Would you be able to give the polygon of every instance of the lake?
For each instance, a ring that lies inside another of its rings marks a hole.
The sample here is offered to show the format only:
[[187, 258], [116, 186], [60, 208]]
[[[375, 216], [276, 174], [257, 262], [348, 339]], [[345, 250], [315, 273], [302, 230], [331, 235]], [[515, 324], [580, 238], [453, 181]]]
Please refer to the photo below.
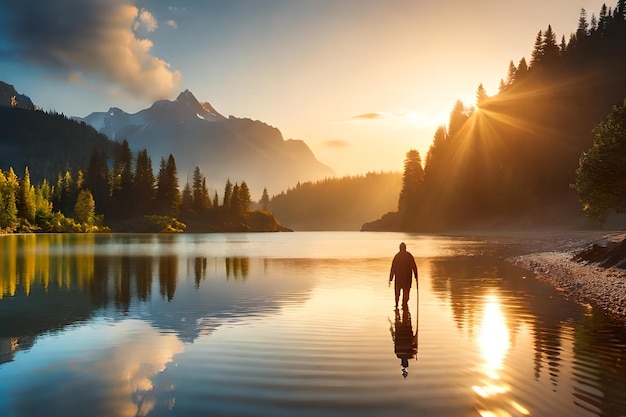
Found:
[[[430, 236], [397, 233], [297, 232], [264, 234], [100, 235], [89, 234], [0, 236], [0, 415], [4, 417], [43, 416], [382, 416], [626, 416], [626, 328], [593, 308], [570, 301], [555, 289], [505, 260], [523, 249], [519, 239]], [[419, 269], [419, 290], [412, 288], [408, 309], [394, 310], [393, 289], [387, 283], [391, 259], [403, 240], [414, 255]]]

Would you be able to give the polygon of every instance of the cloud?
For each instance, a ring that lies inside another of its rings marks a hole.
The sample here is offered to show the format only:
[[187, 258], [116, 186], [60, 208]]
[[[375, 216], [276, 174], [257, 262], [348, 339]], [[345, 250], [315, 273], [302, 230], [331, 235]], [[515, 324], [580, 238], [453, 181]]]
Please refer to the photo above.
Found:
[[152, 41], [138, 38], [133, 31], [137, 23], [149, 33], [159, 27], [155, 18], [148, 10], [135, 8], [133, 0], [60, 0], [43, 2], [38, 0], [0, 0], [0, 8], [5, 15], [4, 24], [0, 29], [8, 39], [10, 46], [10, 54], [26, 64], [43, 68], [47, 73], [85, 84], [102, 85], [109, 89], [122, 91], [133, 96], [154, 100], [170, 97], [178, 91], [181, 80], [181, 72], [172, 70], [169, 63], [151, 54]]
[[367, 113], [363, 114], [352, 117], [353, 120], [374, 120], [383, 118], [383, 115], [380, 113]]
[[179, 28], [178, 27], [178, 25], [176, 21], [174, 20], [167, 20], [166, 23], [169, 26], [175, 29]]
[[155, 17], [149, 11], [145, 9], [141, 9], [139, 12], [138, 18], [136, 22], [136, 28], [143, 27], [148, 32], [154, 32], [158, 27], [158, 23]]
[[398, 129], [415, 128], [422, 129], [435, 127], [445, 123], [445, 115], [437, 114], [431, 114], [419, 113], [415, 111], [407, 109], [399, 109], [390, 111], [366, 113], [351, 117], [344, 122], [359, 124], [370, 123], [382, 124], [388, 126], [393, 126]]
[[349, 146], [349, 145], [346, 141], [338, 140], [330, 140], [323, 143], [328, 147], [337, 148], [345, 148]]

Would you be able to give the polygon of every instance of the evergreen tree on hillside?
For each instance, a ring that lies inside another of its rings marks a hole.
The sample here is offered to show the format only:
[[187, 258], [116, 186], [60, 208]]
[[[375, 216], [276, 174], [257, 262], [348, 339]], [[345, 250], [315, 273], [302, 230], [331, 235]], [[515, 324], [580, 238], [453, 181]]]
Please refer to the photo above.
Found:
[[108, 170], [107, 157], [105, 153], [95, 149], [91, 155], [85, 177], [85, 182], [84, 187], [91, 191], [93, 199], [98, 202], [98, 210], [101, 214], [108, 210], [108, 203], [110, 196], [108, 176], [109, 176]]
[[184, 213], [188, 213], [194, 210], [194, 201], [192, 191], [188, 181], [186, 182], [182, 192], [180, 211]]
[[134, 190], [135, 212], [139, 215], [145, 215], [151, 213], [155, 192], [155, 180], [150, 157], [149, 157], [146, 149], [144, 149], [139, 151], [136, 158], [136, 162], [134, 178]]
[[468, 119], [468, 110], [459, 99], [455, 104], [451, 113], [449, 121], [448, 132], [449, 140], [453, 140], [461, 130], [463, 126]]
[[264, 187], [263, 191], [262, 196], [259, 202], [261, 209], [265, 211], [269, 211], [270, 200], [268, 195], [267, 188]]
[[73, 210], [78, 193], [77, 187], [70, 171], [67, 169], [63, 175], [60, 174], [57, 178], [53, 203], [55, 210], [59, 211], [67, 217], [73, 217]]
[[519, 62], [516, 74], [516, 81], [519, 81], [525, 79], [528, 73], [528, 69], [529, 69], [525, 58], [523, 57]]
[[125, 139], [115, 152], [113, 165], [110, 182], [112, 213], [115, 218], [122, 218], [128, 216], [129, 212], [134, 211], [134, 204], [136, 196], [133, 185], [132, 162], [132, 153], [126, 140]]
[[76, 220], [80, 223], [89, 226], [93, 226], [95, 223], [95, 203], [92, 195], [89, 190], [83, 189], [78, 195], [76, 203], [74, 207], [74, 211]]
[[174, 157], [170, 154], [167, 161], [162, 157], [161, 160], [159, 173], [157, 179], [157, 185], [155, 197], [155, 204], [159, 213], [174, 217], [176, 217], [180, 208], [181, 196], [179, 189], [178, 176], [176, 165]]
[[251, 197], [249, 187], [248, 187], [246, 182], [242, 180], [242, 182], [239, 189], [239, 198], [241, 207], [241, 211], [244, 213], [248, 212], [250, 210], [251, 202]]
[[228, 178], [225, 186], [223, 198], [223, 207], [227, 209], [230, 209], [231, 204], [231, 200], [233, 192], [233, 186], [230, 180], [230, 178]]
[[26, 220], [31, 224], [35, 223], [36, 206], [35, 195], [35, 189], [31, 182], [28, 167], [26, 167], [24, 176], [20, 182], [19, 192], [17, 202], [18, 216]]
[[208, 190], [206, 186], [206, 178], [202, 174], [199, 167], [196, 166], [193, 173], [192, 187], [193, 205], [196, 210], [202, 210], [211, 207], [211, 203], [210, 198], [208, 194]]
[[422, 165], [421, 158], [418, 151], [414, 150], [410, 150], [406, 155], [406, 158], [404, 162], [404, 170], [401, 190], [398, 202], [398, 211], [402, 214], [407, 214], [416, 211], [416, 210], [420, 203], [421, 194], [424, 177], [424, 171]]
[[537, 34], [534, 45], [531, 55], [530, 68], [535, 69], [538, 64], [542, 61], [544, 54], [543, 48], [544, 44], [543, 37], [541, 29]]
[[0, 229], [7, 229], [12, 230], [18, 225], [17, 193], [19, 189], [19, 181], [12, 168], [10, 168], [8, 173], [3, 173], [0, 169]]
[[240, 191], [240, 186], [236, 182], [232, 189], [232, 192], [230, 200], [230, 206], [229, 208], [231, 213], [235, 215], [241, 215], [243, 211], [241, 198]]
[[551, 25], [548, 25], [548, 27], [544, 33], [542, 44], [542, 57], [541, 62], [547, 67], [553, 68], [560, 60], [560, 50], [556, 40], [556, 36], [552, 29]]
[[210, 208], [212, 205], [211, 200], [206, 182], [206, 177], [203, 176], [201, 190], [201, 196], [202, 206], [205, 208]]
[[488, 98], [488, 96], [484, 87], [482, 83], [480, 83], [477, 89], [476, 96], [476, 105], [478, 108], [482, 104], [484, 100]]

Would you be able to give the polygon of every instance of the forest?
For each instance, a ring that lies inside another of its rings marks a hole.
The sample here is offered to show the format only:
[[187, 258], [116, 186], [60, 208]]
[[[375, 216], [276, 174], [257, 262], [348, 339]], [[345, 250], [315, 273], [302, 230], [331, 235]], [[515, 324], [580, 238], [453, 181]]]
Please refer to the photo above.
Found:
[[32, 184], [29, 169], [25, 168], [23, 177], [19, 178], [11, 167], [7, 172], [0, 171], [0, 232], [93, 232], [106, 231], [147, 232], [272, 231], [283, 231], [288, 230], [279, 224], [271, 213], [266, 211], [252, 210], [250, 192], [245, 181], [233, 184], [227, 180], [221, 202], [217, 192], [210, 196], [206, 184], [206, 179], [196, 166], [192, 184], [186, 183], [181, 191], [174, 157], [161, 158], [158, 176], [154, 176], [151, 160], [145, 148], [134, 157], [126, 141], [115, 148], [112, 165], [109, 165], [107, 152], [96, 149], [92, 151], [86, 171], [79, 168], [74, 172], [69, 169], [58, 175], [53, 184], [46, 177], [36, 186]]
[[[621, 105], [626, 95], [626, 1], [619, 0], [614, 10], [603, 6], [598, 15], [589, 17], [585, 9], [581, 10], [576, 32], [559, 40], [550, 26], [538, 32], [529, 62], [523, 56], [517, 65], [511, 60], [506, 78], [501, 80], [498, 94], [489, 97], [481, 84], [477, 89], [475, 106], [466, 106], [460, 101], [453, 106], [447, 126], [442, 126], [435, 132], [432, 144], [423, 160], [417, 151], [409, 151], [405, 162], [402, 188], [397, 209], [372, 222], [363, 225], [362, 230], [395, 230], [428, 231], [505, 227], [510, 228], [587, 227], [590, 223], [584, 216], [580, 184], [577, 179], [581, 159], [592, 147], [598, 133], [597, 128], [615, 106]], [[602, 189], [602, 183], [595, 183], [591, 188]], [[614, 159], [625, 153], [613, 152]], [[621, 143], [626, 138], [622, 131]]]
[[394, 209], [396, 200], [400, 192], [402, 181], [402, 177], [400, 173], [371, 172], [364, 175], [348, 176], [340, 178], [328, 178], [320, 181], [299, 183], [295, 186], [273, 197], [269, 202], [269, 207], [280, 222], [296, 230], [358, 230], [365, 221]]

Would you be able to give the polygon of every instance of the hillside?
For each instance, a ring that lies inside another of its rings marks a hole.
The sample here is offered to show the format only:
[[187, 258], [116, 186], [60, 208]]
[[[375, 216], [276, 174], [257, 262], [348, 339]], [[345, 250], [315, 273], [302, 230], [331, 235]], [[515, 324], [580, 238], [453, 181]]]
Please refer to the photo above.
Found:
[[54, 181], [58, 175], [67, 170], [86, 169], [93, 149], [111, 154], [115, 144], [86, 124], [77, 122], [62, 115], [30, 110], [0, 106], [0, 169], [6, 171], [12, 167], [20, 176], [28, 165], [32, 182], [39, 183], [46, 177], [49, 181]]
[[352, 176], [340, 178], [331, 178], [319, 181], [302, 183], [274, 197], [270, 201], [269, 207], [282, 224], [286, 225], [295, 230], [358, 230], [365, 221], [397, 208], [397, 201], [402, 182], [400, 173], [369, 173], [363, 176]]

